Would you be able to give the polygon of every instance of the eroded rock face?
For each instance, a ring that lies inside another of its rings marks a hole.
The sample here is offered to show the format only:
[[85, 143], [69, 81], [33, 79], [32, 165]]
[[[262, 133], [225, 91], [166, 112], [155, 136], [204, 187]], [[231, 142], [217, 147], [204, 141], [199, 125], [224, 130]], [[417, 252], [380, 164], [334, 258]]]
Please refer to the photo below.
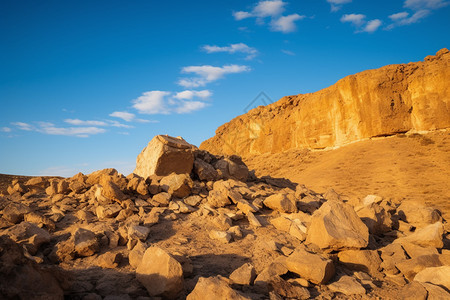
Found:
[[450, 127], [450, 88], [447, 82], [450, 77], [450, 52], [446, 49], [442, 49], [434, 56], [427, 57], [423, 62], [387, 66], [374, 70], [368, 70], [354, 75], [348, 76], [329, 87], [314, 93], [285, 97], [270, 105], [256, 108], [245, 114], [234, 119], [218, 128], [214, 137], [203, 142], [199, 147], [215, 154], [236, 154], [244, 157], [252, 154], [275, 153], [294, 148], [322, 148], [339, 146], [366, 138], [393, 134], [410, 130], [431, 130]]
[[146, 178], [152, 175], [166, 176], [172, 173], [181, 174], [189, 174], [193, 168], [194, 158], [193, 151], [196, 147], [188, 143], [180, 137], [176, 138], [165, 135], [159, 135], [154, 137], [142, 151], [137, 158], [136, 165], [136, 169], [132, 172], [144, 178]]

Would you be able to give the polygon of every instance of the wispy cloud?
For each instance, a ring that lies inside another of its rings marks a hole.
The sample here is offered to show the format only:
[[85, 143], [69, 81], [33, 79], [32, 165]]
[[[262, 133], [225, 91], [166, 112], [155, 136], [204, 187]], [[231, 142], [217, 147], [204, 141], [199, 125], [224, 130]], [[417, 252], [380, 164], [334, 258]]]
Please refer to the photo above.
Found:
[[8, 127], [1, 127], [0, 130], [0, 132], [4, 132], [8, 133], [12, 131], [12, 129]]
[[409, 8], [413, 10], [432, 9], [438, 9], [447, 6], [450, 2], [442, 0], [407, 0], [403, 3], [405, 8]]
[[350, 23], [358, 29], [354, 32], [357, 33], [364, 32], [371, 33], [375, 32], [382, 25], [382, 21], [378, 19], [374, 19], [372, 20], [366, 21], [366, 15], [362, 14], [346, 14], [341, 17], [340, 21], [344, 23], [346, 22]]
[[[133, 101], [134, 105], [132, 106], [142, 114], [173, 114], [171, 113], [181, 114], [190, 113], [207, 107], [210, 103], [203, 101], [209, 98], [213, 94], [208, 90], [203, 90], [199, 91], [191, 90], [186, 90], [180, 92], [174, 93], [167, 91], [150, 91], [143, 93], [143, 95]], [[193, 100], [197, 98], [199, 100]]]
[[233, 12], [234, 19], [238, 21], [249, 18], [256, 18], [256, 22], [259, 24], [264, 24], [266, 18], [270, 18], [270, 29], [273, 31], [277, 31], [281, 32], [286, 33], [292, 32], [296, 30], [296, 26], [295, 22], [306, 17], [302, 16], [296, 13], [284, 16], [282, 15], [286, 9], [287, 2], [279, 0], [270, 0], [268, 1], [260, 1], [256, 3], [251, 11], [239, 11]]
[[17, 127], [18, 129], [26, 131], [31, 131], [35, 130], [35, 127], [32, 125], [27, 123], [21, 122], [12, 122], [11, 124]]
[[214, 45], [206, 45], [201, 48], [208, 53], [226, 52], [231, 54], [238, 53], [242, 53], [247, 54], [246, 59], [250, 60], [254, 58], [258, 53], [258, 51], [254, 48], [247, 45], [243, 43], [239, 43], [235, 44], [231, 44], [228, 46], [224, 46], [222, 47]]
[[335, 12], [341, 9], [342, 7], [342, 5], [352, 2], [352, 0], [327, 0], [328, 4], [329, 2], [331, 6], [331, 11]]
[[135, 114], [123, 111], [117, 111], [110, 114], [109, 115], [109, 116], [119, 118], [125, 121], [130, 122], [134, 120], [135, 116]]
[[209, 83], [220, 79], [229, 74], [246, 72], [251, 70], [250, 67], [243, 65], [226, 65], [219, 67], [208, 65], [204, 65], [200, 66], [189, 66], [182, 68], [182, 73], [193, 73], [197, 75], [197, 77], [182, 78], [178, 82], [179, 85], [188, 88], [204, 86]]
[[297, 55], [295, 53], [289, 50], [282, 49], [281, 52], [287, 55], [293, 56]]
[[81, 126], [106, 126], [109, 125], [105, 122], [101, 121], [89, 120], [71, 119], [65, 119], [64, 122], [65, 122], [72, 125]]

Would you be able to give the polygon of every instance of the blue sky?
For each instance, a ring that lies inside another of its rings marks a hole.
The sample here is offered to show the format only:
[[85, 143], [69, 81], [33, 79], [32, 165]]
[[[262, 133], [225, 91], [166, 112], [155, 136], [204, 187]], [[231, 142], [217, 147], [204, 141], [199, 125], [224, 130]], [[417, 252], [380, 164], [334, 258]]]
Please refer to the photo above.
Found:
[[32, 175], [57, 175], [70, 176], [79, 171], [86, 172], [113, 166], [126, 175], [133, 170], [136, 157], [154, 135], [161, 134], [180, 136], [197, 145], [214, 134], [217, 127], [241, 114], [259, 93], [264, 92], [274, 102], [283, 96], [317, 91], [334, 83], [344, 76], [389, 64], [418, 61], [449, 45], [450, 11], [449, 1], [433, 0], [364, 1], [360, 0], [217, 1], [30, 1], [4, 0], [0, 2], [0, 173]]

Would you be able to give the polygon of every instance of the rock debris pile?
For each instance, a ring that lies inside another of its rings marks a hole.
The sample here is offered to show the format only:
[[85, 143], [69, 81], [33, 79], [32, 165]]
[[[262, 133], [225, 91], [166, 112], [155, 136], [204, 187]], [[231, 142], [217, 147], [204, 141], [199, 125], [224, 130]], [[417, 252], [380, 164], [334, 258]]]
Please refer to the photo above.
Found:
[[111, 168], [85, 175], [80, 173], [70, 178], [53, 178], [35, 177], [26, 182], [13, 181], [0, 200], [0, 298], [45, 299], [248, 299], [368, 298], [442, 299], [450, 297], [450, 258], [448, 226], [439, 211], [419, 203], [404, 205], [372, 194], [356, 203], [331, 190], [324, 194], [318, 194], [301, 185], [296, 185], [286, 180], [267, 177], [257, 178], [237, 156], [216, 156], [189, 144], [181, 138], [156, 136], [138, 157], [135, 171], [126, 177]]

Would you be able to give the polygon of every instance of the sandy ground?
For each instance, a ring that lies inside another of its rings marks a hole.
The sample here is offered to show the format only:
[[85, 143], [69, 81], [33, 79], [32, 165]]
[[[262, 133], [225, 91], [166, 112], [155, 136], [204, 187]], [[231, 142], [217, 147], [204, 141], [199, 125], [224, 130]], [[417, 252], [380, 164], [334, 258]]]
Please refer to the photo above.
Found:
[[415, 200], [424, 202], [429, 205], [440, 209], [445, 219], [450, 220], [450, 131], [439, 131], [426, 134], [398, 135], [391, 137], [374, 139], [351, 144], [334, 150], [322, 151], [292, 150], [275, 154], [267, 154], [245, 159], [250, 169], [255, 169], [258, 176], [269, 175], [276, 177], [285, 177], [297, 183], [301, 183], [318, 192], [324, 192], [330, 188], [350, 199], [355, 198], [362, 198], [369, 194], [376, 194], [394, 201], [408, 201]]

